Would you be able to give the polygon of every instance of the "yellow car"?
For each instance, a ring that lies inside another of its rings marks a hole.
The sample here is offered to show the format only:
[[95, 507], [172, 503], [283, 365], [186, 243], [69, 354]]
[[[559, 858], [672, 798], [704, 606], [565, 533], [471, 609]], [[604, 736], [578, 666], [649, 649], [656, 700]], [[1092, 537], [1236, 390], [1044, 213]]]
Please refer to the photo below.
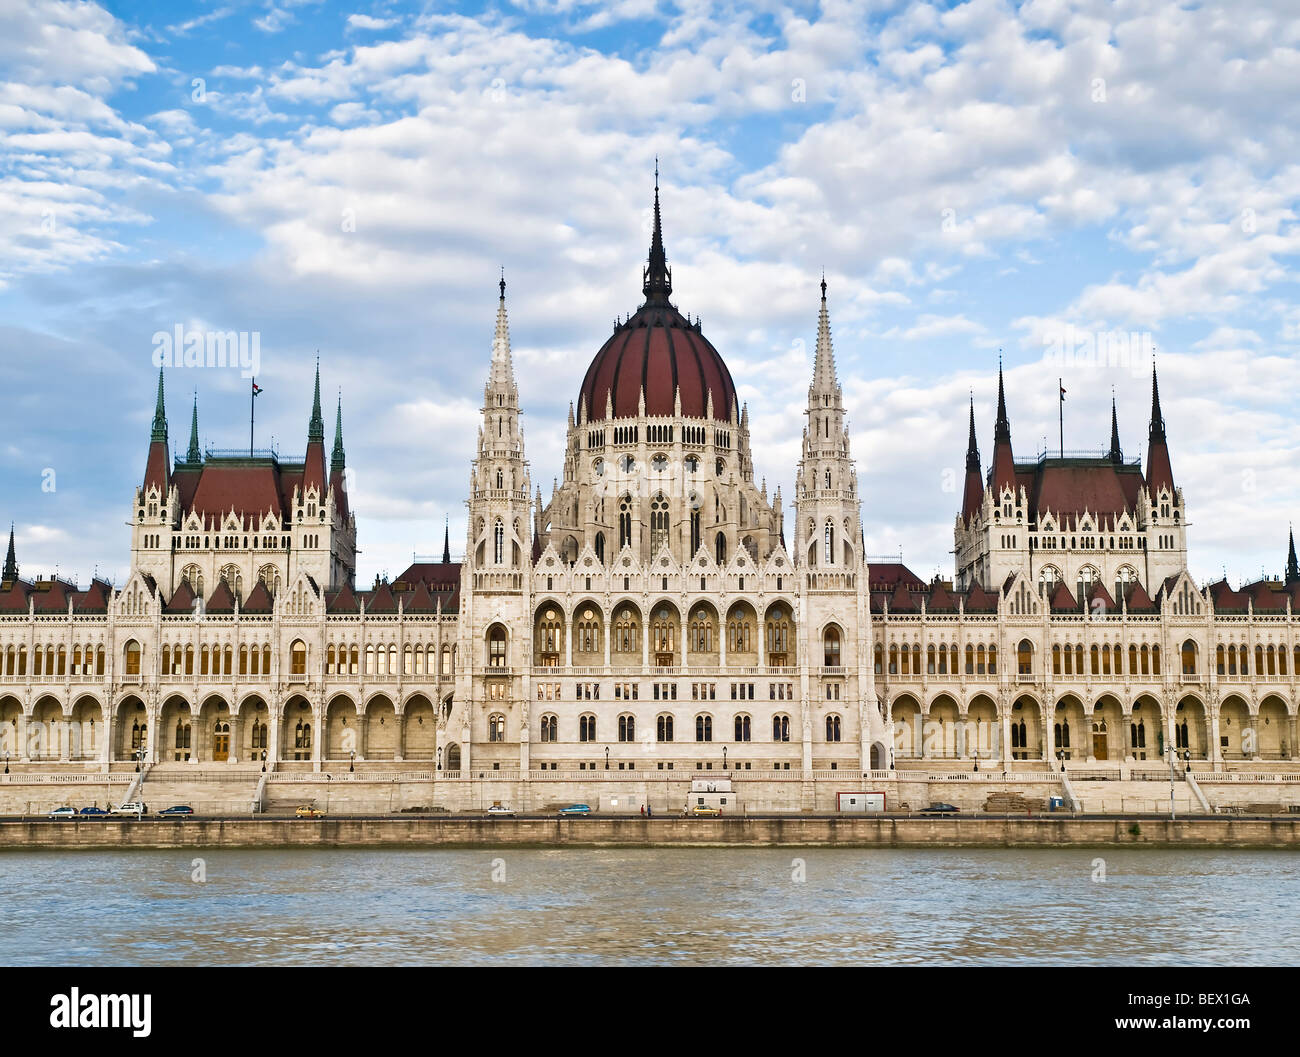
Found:
[[722, 813], [721, 808], [704, 805], [696, 805], [692, 807], [690, 814], [697, 817], [719, 817]]
[[296, 816], [299, 818], [324, 818], [324, 811], [316, 808], [312, 805], [301, 805], [296, 810]]

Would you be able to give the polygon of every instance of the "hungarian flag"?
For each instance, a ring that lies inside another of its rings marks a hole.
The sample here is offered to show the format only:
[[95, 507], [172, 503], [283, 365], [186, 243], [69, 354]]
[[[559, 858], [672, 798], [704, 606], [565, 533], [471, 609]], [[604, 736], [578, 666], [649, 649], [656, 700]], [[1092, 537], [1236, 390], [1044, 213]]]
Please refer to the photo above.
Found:
[[1066, 396], [1066, 390], [1062, 385], [1060, 388], [1060, 399], [1063, 404]]
[[255, 398], [258, 395], [262, 392], [262, 388], [256, 384], [255, 380], [252, 384], [252, 393]]

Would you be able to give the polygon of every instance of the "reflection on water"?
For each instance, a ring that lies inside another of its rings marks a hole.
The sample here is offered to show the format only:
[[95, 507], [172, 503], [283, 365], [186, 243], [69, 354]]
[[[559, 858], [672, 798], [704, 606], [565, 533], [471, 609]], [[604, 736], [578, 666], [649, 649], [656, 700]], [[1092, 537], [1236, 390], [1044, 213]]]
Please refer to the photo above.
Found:
[[[0, 881], [7, 905], [0, 943], [2, 964], [584, 964], [690, 963], [783, 964], [909, 963], [918, 964], [1295, 964], [1300, 958], [1300, 937], [1278, 924], [1300, 919], [1296, 853], [1267, 851], [1182, 852], [1150, 849], [924, 850], [760, 849], [245, 850], [93, 852], [0, 852]], [[206, 883], [192, 881], [197, 854], [203, 857]], [[1093, 880], [1104, 858], [1105, 882]]]

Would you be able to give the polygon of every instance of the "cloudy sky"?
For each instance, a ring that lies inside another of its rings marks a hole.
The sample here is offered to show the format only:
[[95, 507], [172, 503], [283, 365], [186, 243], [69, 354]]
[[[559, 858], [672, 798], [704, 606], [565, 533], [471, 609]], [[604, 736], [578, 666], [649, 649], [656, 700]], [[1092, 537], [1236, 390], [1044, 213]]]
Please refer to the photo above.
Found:
[[[1291, 0], [1196, 4], [1143, 0], [759, 3], [550, 0], [340, 5], [312, 0], [177, 2], [0, 0], [0, 519], [15, 521], [23, 572], [126, 578], [130, 497], [143, 474], [156, 382], [153, 335], [176, 327], [257, 332], [261, 342], [258, 442], [302, 454], [317, 350], [329, 405], [341, 390], [361, 549], [360, 583], [440, 547], [445, 516], [461, 550], [469, 463], [491, 342], [499, 268], [504, 266], [529, 459], [546, 495], [560, 470], [566, 409], [615, 317], [638, 306], [656, 154], [676, 297], [722, 353], [751, 412], [757, 472], [791, 495], [823, 268], [860, 477], [869, 554], [901, 554], [920, 575], [949, 574], [971, 391], [987, 466], [1001, 349], [1016, 456], [1029, 459], [1057, 441], [1057, 376], [1065, 378], [1065, 448], [1104, 448], [1114, 393], [1126, 456], [1144, 456], [1154, 347], [1176, 480], [1187, 493], [1193, 574], [1200, 580], [1281, 572], [1289, 521], [1300, 516], [1299, 391], [1300, 25]], [[167, 377], [172, 446], [184, 452], [195, 391], [204, 445], [228, 449], [247, 443], [248, 383], [236, 370], [176, 368]]]

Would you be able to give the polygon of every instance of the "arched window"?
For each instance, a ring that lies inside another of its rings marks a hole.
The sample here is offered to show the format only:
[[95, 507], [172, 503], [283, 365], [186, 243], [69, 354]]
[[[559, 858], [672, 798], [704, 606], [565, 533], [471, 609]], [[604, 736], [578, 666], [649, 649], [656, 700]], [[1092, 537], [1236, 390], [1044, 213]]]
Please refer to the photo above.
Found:
[[632, 541], [632, 530], [631, 501], [630, 496], [626, 496], [620, 501], [619, 514], [619, 545], [620, 549], [626, 546], [630, 546]]
[[1192, 675], [1196, 674], [1196, 645], [1193, 640], [1189, 639], [1183, 643], [1181, 651], [1182, 667], [1182, 674], [1187, 675]]
[[671, 742], [674, 740], [673, 717], [667, 714], [662, 714], [657, 717], [657, 742]]
[[713, 732], [712, 717], [708, 715], [698, 715], [696, 718], [696, 742], [711, 742]]
[[618, 740], [621, 742], [631, 742], [635, 741], [635, 720], [633, 716], [629, 714], [619, 715], [618, 724]]
[[490, 716], [488, 721], [490, 742], [505, 742], [505, 716], [499, 713], [495, 713]]
[[773, 742], [789, 742], [790, 738], [790, 723], [788, 715], [778, 715], [773, 717]]
[[651, 503], [651, 550], [654, 554], [669, 540], [669, 515], [668, 504], [663, 494], [659, 493]]
[[545, 743], [552, 743], [558, 741], [558, 720], [556, 715], [552, 714], [542, 715], [540, 729], [540, 740]]
[[830, 469], [826, 469], [824, 476], [824, 485], [825, 489], [830, 490], [832, 487], [832, 473]]
[[596, 740], [596, 716], [589, 714], [584, 714], [580, 719], [580, 742], [592, 742]]
[[125, 646], [125, 674], [129, 676], [139, 676], [141, 672], [141, 645], [133, 639]]
[[500, 624], [496, 624], [489, 630], [488, 643], [489, 647], [488, 656], [488, 666], [498, 668], [505, 667], [507, 662], [506, 639], [505, 629]]
[[597, 532], [595, 539], [595, 549], [597, 560], [603, 565], [605, 561], [605, 538], [603, 533]]
[[499, 565], [504, 563], [504, 524], [499, 518], [496, 522], [494, 530], [494, 563]]
[[736, 715], [734, 723], [734, 728], [735, 740], [739, 742], [749, 742], [751, 739], [751, 717], [747, 715]]
[[1020, 642], [1017, 653], [1018, 661], [1018, 673], [1022, 675], [1027, 675], [1032, 674], [1033, 668], [1033, 650], [1032, 645], [1026, 638]]
[[698, 497], [692, 494], [690, 498], [691, 502], [690, 527], [691, 541], [690, 553], [692, 557], [698, 552], [702, 544], [700, 511], [698, 507]]
[[834, 563], [834, 535], [835, 531], [833, 522], [828, 519], [825, 525], [824, 536], [824, 560], [825, 564], [830, 565]]
[[831, 715], [826, 717], [826, 742], [841, 742], [841, 718], [837, 715]]
[[727, 541], [724, 533], [718, 532], [715, 538], [715, 558], [717, 563], [720, 567], [725, 565], [727, 558]]
[[[835, 627], [828, 627], [824, 633], [824, 662], [825, 666], [838, 667], [841, 663], [841, 641], [839, 629]], [[930, 647], [930, 655], [933, 656], [933, 647]], [[931, 663], [931, 672], [934, 667]]]
[[302, 640], [295, 640], [291, 646], [291, 675], [298, 676], [305, 676], [307, 664], [307, 650], [305, 644]]

